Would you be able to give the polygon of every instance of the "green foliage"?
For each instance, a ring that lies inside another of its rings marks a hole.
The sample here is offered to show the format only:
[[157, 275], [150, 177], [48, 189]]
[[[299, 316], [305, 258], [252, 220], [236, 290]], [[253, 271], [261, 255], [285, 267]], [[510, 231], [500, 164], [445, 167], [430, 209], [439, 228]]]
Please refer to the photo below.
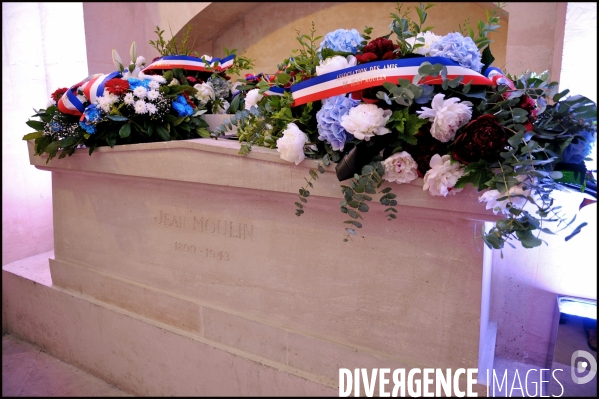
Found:
[[155, 32], [158, 37], [156, 41], [150, 39], [149, 44], [157, 50], [161, 56], [184, 55], [189, 56], [193, 55], [197, 57], [198, 56], [197, 52], [191, 50], [194, 46], [188, 47], [189, 38], [191, 31], [191, 25], [188, 24], [179, 43], [171, 30], [171, 39], [167, 41], [163, 38], [164, 30], [161, 30], [157, 25]]
[[421, 126], [426, 125], [427, 120], [418, 118], [417, 114], [410, 114], [408, 108], [403, 108], [402, 110], [394, 111], [386, 126], [397, 132], [398, 138], [400, 140], [413, 145], [417, 144], [417, 140], [415, 136], [418, 132]]
[[434, 6], [433, 2], [426, 5], [421, 3], [413, 8], [417, 15], [418, 21], [413, 21], [410, 16], [410, 10], [402, 12], [403, 3], [397, 3], [397, 13], [390, 13], [392, 20], [391, 29], [392, 31], [385, 37], [389, 38], [391, 33], [395, 33], [397, 40], [398, 50], [401, 55], [412, 53], [414, 49], [424, 46], [423, 43], [416, 40], [413, 45], [406, 39], [414, 38], [419, 34], [431, 30], [433, 26], [423, 27], [427, 17], [427, 10]]

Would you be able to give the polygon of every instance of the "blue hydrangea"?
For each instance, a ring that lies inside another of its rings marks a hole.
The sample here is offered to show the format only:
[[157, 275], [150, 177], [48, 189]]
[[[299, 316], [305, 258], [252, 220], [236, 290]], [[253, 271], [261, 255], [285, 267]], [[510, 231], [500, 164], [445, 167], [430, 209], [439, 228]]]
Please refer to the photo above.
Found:
[[464, 37], [461, 33], [454, 32], [442, 37], [434, 42], [431, 46], [429, 54], [431, 56], [437, 56], [449, 58], [457, 62], [462, 66], [473, 70], [477, 72], [481, 72], [483, 65], [481, 62], [481, 55], [474, 41], [469, 37]]
[[325, 99], [321, 108], [316, 114], [319, 136], [319, 140], [324, 140], [330, 144], [333, 150], [338, 151], [342, 150], [346, 142], [355, 138], [343, 128], [340, 123], [343, 116], [348, 114], [351, 108], [357, 106], [359, 102], [347, 97], [340, 95]]
[[347, 30], [349, 29], [338, 29], [334, 31], [326, 34], [323, 41], [320, 45], [318, 52], [319, 54], [326, 47], [334, 51], [347, 52], [352, 54], [356, 54], [359, 46], [363, 40], [359, 32], [355, 29]]
[[141, 86], [145, 87], [148, 91], [149, 89], [150, 91], [149, 84], [152, 81], [149, 79], [144, 79], [132, 78], [128, 78], [127, 80], [130, 86], [130, 90], [132, 91], [136, 88], [140, 86]]
[[188, 104], [186, 99], [183, 95], [179, 95], [175, 100], [172, 105], [179, 117], [187, 116], [191, 116], [194, 112], [192, 107]]
[[583, 162], [590, 154], [595, 141], [595, 132], [584, 130], [578, 133], [584, 138], [584, 142], [581, 138], [574, 139], [572, 143], [563, 151], [562, 158], [563, 162], [577, 164]]
[[102, 113], [101, 109], [95, 104], [91, 104], [85, 109], [79, 124], [88, 134], [92, 134], [96, 133], [95, 124], [101, 119]]

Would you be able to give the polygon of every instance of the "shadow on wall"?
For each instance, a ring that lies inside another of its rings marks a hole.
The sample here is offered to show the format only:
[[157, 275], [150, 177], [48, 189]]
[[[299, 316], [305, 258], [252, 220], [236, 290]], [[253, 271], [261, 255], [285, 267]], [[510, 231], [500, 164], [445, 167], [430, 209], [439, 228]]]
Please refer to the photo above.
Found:
[[[206, 54], [216, 57], [224, 56], [224, 47], [237, 49], [239, 54], [244, 51], [255, 63], [255, 72], [274, 73], [277, 65], [290, 55], [292, 50], [299, 47], [296, 37], [296, 30], [307, 35], [314, 21], [317, 36], [323, 36], [328, 32], [339, 28], [356, 29], [360, 32], [368, 25], [374, 27], [372, 38], [387, 34], [391, 20], [390, 13], [397, 12], [395, 3], [368, 3], [364, 2], [352, 3], [313, 2], [305, 3], [251, 3], [212, 3], [188, 21], [191, 26], [190, 41], [193, 45], [193, 49], [201, 55]], [[475, 26], [478, 20], [486, 20], [485, 10], [494, 7], [492, 3], [438, 3], [430, 10], [425, 26], [432, 26], [434, 34], [441, 35], [458, 30], [460, 24], [464, 24], [466, 17], [470, 16], [471, 23]], [[491, 34], [493, 55], [496, 59], [495, 65], [501, 67], [505, 64], [508, 24], [508, 13], [501, 12], [501, 29], [495, 34]], [[403, 3], [402, 11], [410, 10], [420, 3]], [[175, 35], [180, 41], [186, 29], [187, 24]], [[317, 45], [323, 40], [319, 38]]]

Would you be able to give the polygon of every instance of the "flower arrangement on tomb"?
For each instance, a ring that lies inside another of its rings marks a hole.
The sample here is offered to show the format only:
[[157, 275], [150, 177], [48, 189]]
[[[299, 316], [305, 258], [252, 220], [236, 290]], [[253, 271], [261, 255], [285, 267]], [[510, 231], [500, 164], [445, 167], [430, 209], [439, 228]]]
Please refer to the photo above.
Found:
[[[458, 196], [467, 185], [476, 188], [487, 209], [500, 217], [492, 229], [481, 233], [487, 247], [499, 249], [518, 240], [525, 249], [543, 244], [540, 232], [552, 234], [565, 229], [570, 240], [586, 223], [576, 225], [553, 204], [552, 192], [570, 184], [581, 190], [593, 185], [596, 198], [596, 180], [583, 164], [596, 140], [596, 104], [583, 96], [567, 96], [568, 89], [558, 93], [558, 83], [549, 81], [548, 73], [527, 72], [519, 76], [513, 76], [494, 67], [488, 34], [499, 29], [498, 11], [487, 12], [487, 20], [478, 22], [477, 32], [466, 23], [459, 31], [440, 36], [424, 25], [431, 4], [413, 8], [415, 20], [398, 5], [397, 13], [392, 13], [388, 34], [373, 39], [371, 26], [360, 33], [355, 29], [337, 29], [322, 36], [315, 36], [314, 24], [309, 34], [296, 34], [301, 47], [281, 63], [275, 76], [247, 79], [241, 87], [245, 92], [244, 112], [240, 110], [216, 130], [220, 137], [235, 125], [242, 154], [247, 154], [254, 145], [276, 148], [282, 159], [298, 165], [306, 158], [320, 159], [317, 168], [310, 171], [305, 186], [299, 189], [296, 213], [299, 217], [306, 211], [310, 190], [327, 165], [334, 163], [338, 179], [342, 181], [340, 211], [346, 215], [346, 241], [355, 235], [376, 196], [389, 220], [401, 217], [396, 207], [401, 185], [422, 177], [424, 190], [433, 196]], [[383, 182], [394, 183], [381, 189]]]
[[117, 70], [108, 74], [98, 74], [90, 76], [69, 88], [60, 88], [54, 91], [46, 108], [36, 110], [33, 116], [40, 120], [29, 120], [26, 124], [37, 131], [24, 136], [24, 140], [35, 140], [35, 155], [48, 154], [48, 161], [60, 153], [59, 158], [72, 155], [78, 147], [88, 148], [90, 155], [99, 146], [188, 139], [211, 136], [207, 122], [202, 118], [202, 114], [220, 114], [236, 111], [240, 106], [241, 96], [233, 96], [230, 74], [238, 75], [241, 70], [251, 68], [252, 60], [243, 56], [236, 56], [236, 50], [225, 49], [226, 56], [220, 59], [191, 52], [187, 47], [190, 29], [189, 25], [180, 43], [174, 38], [166, 42], [163, 37], [163, 31], [156, 27], [157, 40], [149, 42], [161, 55], [148, 64], [143, 56], [138, 56], [136, 42], [132, 44], [130, 50], [131, 62], [126, 67], [117, 51], [113, 49], [112, 58]]

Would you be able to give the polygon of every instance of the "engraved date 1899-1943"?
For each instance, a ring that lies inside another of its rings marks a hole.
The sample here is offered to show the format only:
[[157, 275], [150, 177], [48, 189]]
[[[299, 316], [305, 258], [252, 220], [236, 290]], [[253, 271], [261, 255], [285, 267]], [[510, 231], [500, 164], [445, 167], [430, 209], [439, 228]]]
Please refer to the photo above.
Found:
[[193, 254], [198, 253], [204, 253], [206, 258], [210, 258], [222, 261], [229, 261], [229, 253], [225, 251], [220, 251], [208, 248], [202, 248], [198, 249], [195, 245], [187, 244], [179, 242], [175, 242], [175, 251], [180, 252]]

